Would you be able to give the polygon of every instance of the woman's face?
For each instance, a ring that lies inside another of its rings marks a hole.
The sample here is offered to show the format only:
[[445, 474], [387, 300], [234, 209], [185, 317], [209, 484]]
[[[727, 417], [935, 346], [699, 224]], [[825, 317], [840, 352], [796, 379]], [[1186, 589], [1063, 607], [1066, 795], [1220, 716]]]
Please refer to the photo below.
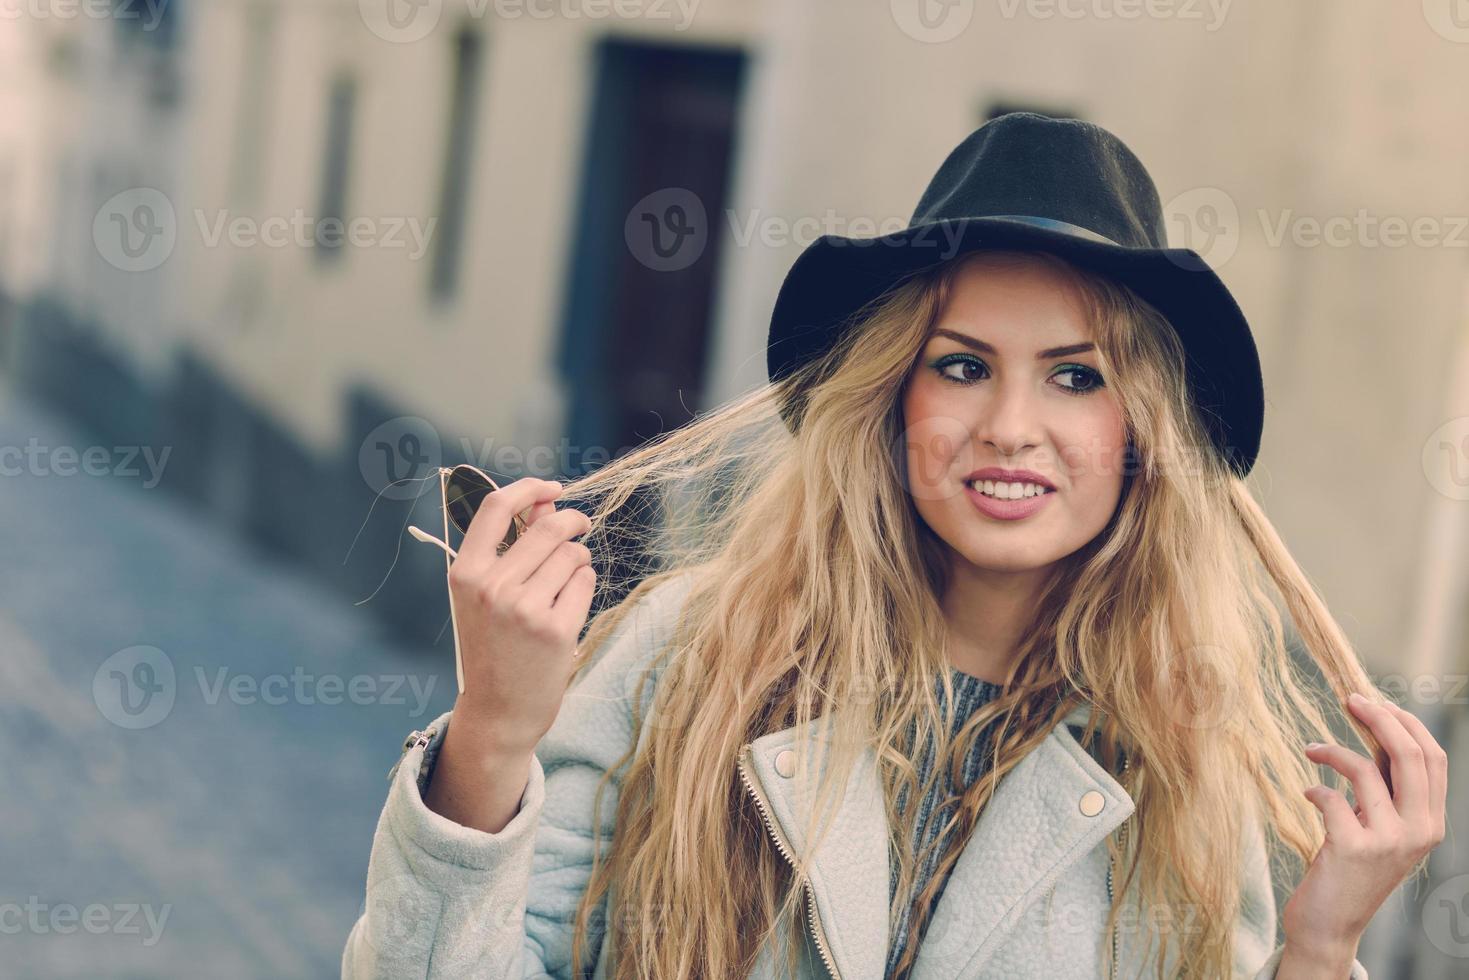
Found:
[[[1035, 258], [998, 265], [993, 253], [977, 253], [959, 269], [932, 331], [901, 393], [910, 488], [920, 517], [956, 554], [978, 568], [995, 571], [1033, 571], [1049, 565], [1080, 549], [1105, 527], [1120, 500], [1126, 432], [1119, 402], [1101, 373], [1089, 326], [1069, 278]], [[1029, 471], [1031, 475], [987, 474], [992, 468]], [[1046, 488], [1043, 496], [1020, 496], [1035, 493], [1034, 482]]]

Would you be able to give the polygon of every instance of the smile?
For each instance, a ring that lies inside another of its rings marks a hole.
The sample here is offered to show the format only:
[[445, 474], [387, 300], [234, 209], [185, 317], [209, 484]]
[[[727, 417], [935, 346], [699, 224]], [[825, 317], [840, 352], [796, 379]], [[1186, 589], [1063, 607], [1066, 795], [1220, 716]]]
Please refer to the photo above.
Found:
[[1050, 498], [1055, 495], [1056, 490], [1033, 484], [996, 484], [992, 481], [981, 481], [977, 483], [965, 482], [965, 493], [978, 511], [990, 517], [1008, 521], [1019, 520], [1032, 516], [1046, 506]]

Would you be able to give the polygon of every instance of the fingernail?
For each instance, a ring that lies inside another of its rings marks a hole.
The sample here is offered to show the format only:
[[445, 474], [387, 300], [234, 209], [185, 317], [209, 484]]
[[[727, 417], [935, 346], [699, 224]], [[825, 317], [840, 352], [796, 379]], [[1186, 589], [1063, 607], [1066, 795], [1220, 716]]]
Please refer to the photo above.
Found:
[[1358, 705], [1365, 705], [1369, 703], [1367, 698], [1366, 698], [1360, 693], [1355, 691], [1351, 693], [1349, 700]]
[[1316, 750], [1324, 747], [1325, 743], [1317, 742], [1314, 741], [1306, 744], [1306, 750]]

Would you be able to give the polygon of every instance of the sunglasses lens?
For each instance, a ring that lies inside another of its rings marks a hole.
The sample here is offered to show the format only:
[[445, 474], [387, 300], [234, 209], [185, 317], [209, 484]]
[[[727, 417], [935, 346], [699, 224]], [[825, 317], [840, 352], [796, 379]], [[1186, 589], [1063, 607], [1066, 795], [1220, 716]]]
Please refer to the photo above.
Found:
[[[461, 533], [466, 533], [479, 506], [490, 492], [499, 489], [498, 485], [473, 467], [461, 465], [454, 468], [447, 478], [445, 496], [449, 519]], [[519, 520], [513, 520], [502, 544], [507, 547], [515, 541], [518, 535]]]

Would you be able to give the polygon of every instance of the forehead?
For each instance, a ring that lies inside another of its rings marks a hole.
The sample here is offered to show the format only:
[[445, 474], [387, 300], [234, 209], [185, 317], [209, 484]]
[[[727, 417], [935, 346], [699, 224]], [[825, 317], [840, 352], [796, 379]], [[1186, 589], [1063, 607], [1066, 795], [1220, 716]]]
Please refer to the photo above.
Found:
[[1093, 339], [1093, 333], [1078, 285], [1066, 271], [1030, 256], [978, 254], [967, 259], [953, 274], [933, 328], [950, 329], [985, 341], [998, 348], [1043, 348]]

